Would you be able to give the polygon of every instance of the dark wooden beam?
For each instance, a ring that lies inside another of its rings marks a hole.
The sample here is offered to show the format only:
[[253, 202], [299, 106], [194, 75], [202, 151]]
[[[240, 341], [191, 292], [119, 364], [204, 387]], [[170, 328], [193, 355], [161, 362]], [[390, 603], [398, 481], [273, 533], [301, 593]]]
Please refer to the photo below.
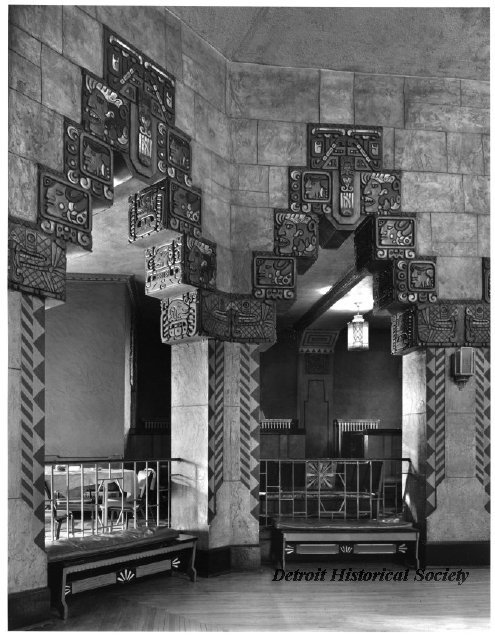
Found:
[[346, 274], [303, 315], [293, 326], [294, 330], [300, 332], [311, 326], [318, 318], [347, 293], [360, 281], [370, 273], [366, 269], [358, 270], [354, 267], [346, 273]]

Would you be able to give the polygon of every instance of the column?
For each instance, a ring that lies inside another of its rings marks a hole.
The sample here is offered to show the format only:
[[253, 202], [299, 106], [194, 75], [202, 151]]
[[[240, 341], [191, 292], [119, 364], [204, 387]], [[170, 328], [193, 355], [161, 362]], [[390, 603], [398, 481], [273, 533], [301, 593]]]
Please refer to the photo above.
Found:
[[183, 460], [172, 465], [172, 527], [193, 532], [199, 536], [198, 568], [205, 576], [229, 568], [242, 569], [259, 567], [260, 561], [258, 513], [259, 505], [259, 353], [257, 345], [205, 340], [172, 346], [172, 457]]
[[8, 291], [9, 349], [8, 406], [8, 542], [9, 556], [8, 579], [9, 607], [9, 627], [14, 628], [19, 622], [24, 625], [49, 617], [49, 591], [47, 587], [47, 560], [44, 548], [45, 507], [44, 498], [45, 340], [45, 313], [44, 300], [31, 295], [15, 291]]

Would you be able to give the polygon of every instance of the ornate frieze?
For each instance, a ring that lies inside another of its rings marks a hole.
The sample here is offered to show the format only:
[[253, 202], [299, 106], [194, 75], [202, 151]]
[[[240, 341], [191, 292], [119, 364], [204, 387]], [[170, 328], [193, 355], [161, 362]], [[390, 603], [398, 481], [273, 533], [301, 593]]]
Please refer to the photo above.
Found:
[[488, 347], [490, 338], [489, 313], [489, 305], [479, 301], [441, 301], [434, 304], [430, 304], [412, 307], [392, 317], [392, 354], [401, 355], [418, 348], [429, 347], [456, 347], [463, 346]]
[[299, 346], [299, 352], [309, 354], [328, 354], [333, 352], [340, 332], [332, 332], [310, 329], [304, 329]]
[[332, 212], [332, 174], [328, 171], [310, 171], [305, 167], [290, 167], [289, 172], [289, 194], [290, 208], [292, 212], [314, 213], [320, 216]]
[[[92, 244], [91, 232], [92, 226], [92, 218], [91, 199], [88, 192], [67, 181], [59, 174], [39, 166], [39, 220], [41, 229], [45, 232], [64, 242], [71, 243], [83, 249], [91, 250]], [[72, 251], [69, 246], [67, 251]]]
[[360, 171], [377, 172], [382, 169], [382, 128], [350, 125], [316, 124], [308, 124], [308, 163], [310, 171], [331, 171], [333, 187], [332, 208], [332, 216], [334, 221], [344, 225], [357, 224], [361, 213], [360, 198]]
[[214, 289], [216, 280], [216, 244], [203, 239], [200, 239], [185, 235], [179, 235], [171, 240], [159, 246], [147, 248], [145, 255], [146, 277], [145, 294], [160, 298], [168, 297], [182, 293], [193, 288], [199, 288]]
[[129, 241], [133, 242], [144, 239], [149, 245], [159, 239], [154, 235], [160, 233], [160, 239], [169, 240], [179, 233], [186, 233], [199, 238], [201, 231], [201, 193], [199, 189], [185, 187], [169, 177], [129, 197]]
[[175, 78], [123, 39], [104, 27], [104, 72], [105, 80], [109, 87], [129, 102], [129, 158], [133, 173], [148, 182], [153, 183], [166, 171], [168, 127], [174, 125], [175, 115]]
[[294, 213], [290, 211], [280, 210], [275, 210], [274, 219], [274, 254], [283, 257], [293, 257], [297, 258], [297, 273], [302, 274], [316, 261], [318, 254], [318, 220], [316, 215], [304, 213]]
[[416, 220], [412, 213], [407, 216], [382, 216], [370, 213], [363, 221], [356, 231], [355, 236], [356, 265], [358, 270], [366, 268], [373, 272], [385, 268], [388, 261], [396, 259], [414, 259], [416, 255]]
[[65, 300], [66, 253], [64, 243], [47, 234], [32, 224], [24, 222], [9, 220], [8, 227], [8, 284], [10, 288], [39, 296]]
[[386, 267], [375, 275], [374, 282], [374, 289], [375, 309], [391, 309], [415, 303], [434, 303], [437, 299], [436, 258], [432, 257], [422, 257], [411, 260], [394, 260], [388, 263]]
[[188, 341], [208, 337], [220, 340], [244, 343], [257, 343], [276, 342], [276, 317], [275, 304], [270, 301], [257, 300], [248, 295], [231, 294], [219, 291], [205, 291], [195, 290], [179, 296], [162, 300], [161, 332], [162, 342], [172, 344], [181, 341]]
[[387, 215], [397, 215], [401, 213], [401, 176], [400, 172], [371, 172], [367, 171], [360, 174], [361, 189], [361, 212], [366, 215], [372, 214]]
[[90, 193], [92, 197], [93, 210], [98, 206], [105, 208], [113, 204], [113, 154], [112, 149], [109, 145], [83, 130], [80, 126], [65, 118], [64, 123], [64, 173], [70, 183]]
[[276, 300], [295, 300], [296, 275], [296, 262], [294, 258], [284, 257], [268, 254], [254, 253], [253, 258], [253, 293], [255, 297], [259, 299]]
[[490, 301], [490, 258], [484, 257], [482, 259], [482, 295], [483, 301], [489, 303]]
[[82, 124], [85, 131], [105, 142], [113, 148], [127, 154], [129, 150], [129, 133], [130, 111], [129, 103], [100, 79], [83, 70], [82, 103]]

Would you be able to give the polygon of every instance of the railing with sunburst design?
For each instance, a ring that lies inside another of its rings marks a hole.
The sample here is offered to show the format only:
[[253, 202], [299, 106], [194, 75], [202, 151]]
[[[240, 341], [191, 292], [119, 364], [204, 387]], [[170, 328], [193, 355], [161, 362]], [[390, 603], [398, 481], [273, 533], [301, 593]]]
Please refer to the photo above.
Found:
[[[260, 525], [269, 524], [272, 518], [285, 517], [323, 517], [347, 519], [375, 518], [385, 516], [400, 515], [403, 510], [403, 492], [410, 469], [410, 460], [405, 458], [361, 459], [331, 458], [333, 459], [300, 459], [294, 460], [266, 459], [260, 460]], [[385, 465], [394, 467], [397, 471], [394, 478], [384, 477]]]

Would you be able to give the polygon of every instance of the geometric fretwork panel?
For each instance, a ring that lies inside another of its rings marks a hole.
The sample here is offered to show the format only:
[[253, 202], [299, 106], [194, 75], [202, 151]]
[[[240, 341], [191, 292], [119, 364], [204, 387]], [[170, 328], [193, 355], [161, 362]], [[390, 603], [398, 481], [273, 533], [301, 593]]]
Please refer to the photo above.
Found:
[[8, 285], [10, 289], [18, 290], [41, 297], [50, 297], [65, 300], [66, 255], [64, 243], [58, 241], [32, 224], [22, 221], [9, 220], [8, 227]]

